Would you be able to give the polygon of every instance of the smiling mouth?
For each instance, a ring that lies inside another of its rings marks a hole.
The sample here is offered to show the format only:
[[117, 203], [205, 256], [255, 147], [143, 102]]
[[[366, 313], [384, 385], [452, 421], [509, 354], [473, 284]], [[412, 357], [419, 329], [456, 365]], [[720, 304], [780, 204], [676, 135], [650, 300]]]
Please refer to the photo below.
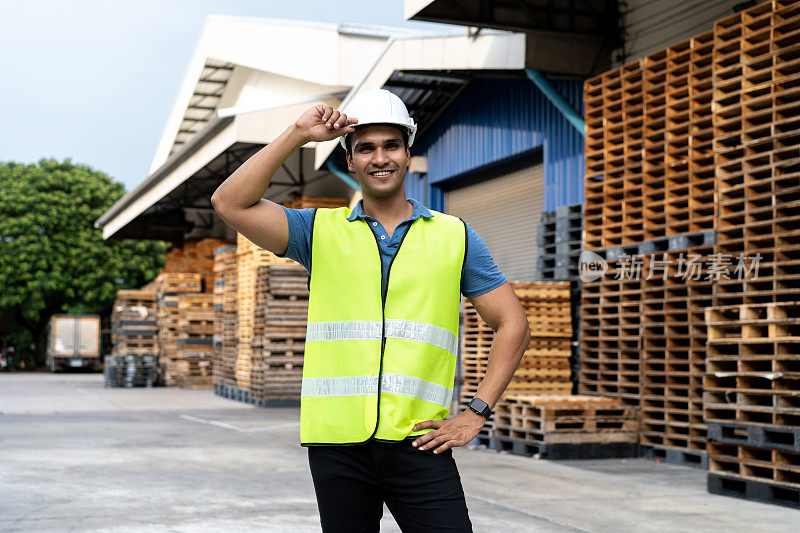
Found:
[[375, 177], [384, 178], [389, 176], [394, 173], [394, 170], [388, 171], [383, 170], [379, 171], [375, 171], [368, 173], [371, 175]]

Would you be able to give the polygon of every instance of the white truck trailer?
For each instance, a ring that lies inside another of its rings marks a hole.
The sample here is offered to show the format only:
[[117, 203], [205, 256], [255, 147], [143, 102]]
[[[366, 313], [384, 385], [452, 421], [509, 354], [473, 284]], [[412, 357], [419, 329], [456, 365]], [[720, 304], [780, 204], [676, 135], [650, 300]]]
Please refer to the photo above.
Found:
[[100, 315], [70, 315], [62, 314], [51, 317], [48, 330], [47, 364], [50, 371], [54, 372], [68, 368], [82, 368], [94, 371], [101, 360], [100, 325]]

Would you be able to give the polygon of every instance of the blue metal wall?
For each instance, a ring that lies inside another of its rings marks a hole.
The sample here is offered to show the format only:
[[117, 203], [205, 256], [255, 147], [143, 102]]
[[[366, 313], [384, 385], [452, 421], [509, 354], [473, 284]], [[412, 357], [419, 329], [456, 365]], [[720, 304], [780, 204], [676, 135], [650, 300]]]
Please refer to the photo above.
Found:
[[[544, 175], [544, 209], [549, 211], [565, 205], [583, 202], [584, 156], [584, 139], [531, 81], [525, 79], [478, 79], [473, 81], [412, 147], [412, 155], [428, 155], [428, 187], [427, 204], [431, 209], [444, 210], [443, 183], [500, 163], [536, 149], [543, 149]], [[551, 85], [583, 116], [583, 81], [550, 79]], [[425, 203], [425, 176], [410, 174], [406, 180], [406, 195]]]

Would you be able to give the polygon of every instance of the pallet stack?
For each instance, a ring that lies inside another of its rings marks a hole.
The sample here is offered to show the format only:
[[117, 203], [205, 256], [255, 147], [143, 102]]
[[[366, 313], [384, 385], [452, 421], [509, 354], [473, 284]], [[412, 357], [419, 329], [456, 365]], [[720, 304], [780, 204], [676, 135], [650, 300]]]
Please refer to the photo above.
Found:
[[581, 322], [581, 341], [579, 391], [583, 394], [593, 394], [622, 399], [628, 406], [639, 407], [641, 403], [641, 358], [642, 336], [641, 332], [642, 318], [642, 280], [635, 275], [635, 267], [625, 260], [607, 260], [608, 269], [604, 275], [595, 280], [582, 282]]
[[800, 84], [800, 54], [800, 3], [775, 1], [762, 3], [716, 23], [714, 30], [714, 150], [718, 176], [717, 256], [729, 264], [731, 275], [718, 279], [713, 308], [709, 311], [708, 362], [704, 408], [709, 430], [709, 491], [800, 508], [800, 449], [797, 439], [800, 428], [800, 394], [797, 304], [800, 299], [800, 235], [797, 231], [800, 165]]
[[114, 304], [111, 317], [113, 353], [117, 355], [137, 354], [142, 355], [157, 355], [156, 296], [155, 291], [141, 290], [119, 290]]
[[537, 230], [537, 240], [538, 248], [537, 263], [534, 279], [540, 281], [570, 281], [571, 311], [573, 335], [571, 340], [572, 352], [570, 363], [572, 370], [573, 392], [577, 392], [578, 377], [580, 368], [579, 348], [580, 344], [580, 326], [581, 280], [579, 276], [579, 261], [582, 250], [583, 216], [583, 203], [559, 207], [556, 211], [544, 212]]
[[213, 340], [215, 315], [213, 307], [214, 295], [206, 293], [183, 293], [178, 295], [178, 347], [175, 357], [167, 360], [167, 375], [175, 375], [177, 385], [182, 388], [199, 388], [210, 389], [212, 385], [213, 355]]
[[493, 438], [488, 439], [488, 447], [499, 450], [504, 450], [523, 455], [536, 455], [543, 459], [572, 459], [614, 457], [632, 457], [636, 455], [637, 430], [635, 410], [617, 399], [589, 396], [509, 395], [495, 405]]
[[235, 368], [235, 388], [252, 393], [253, 377], [255, 371], [253, 360], [254, 322], [256, 306], [256, 293], [257, 271], [258, 267], [274, 264], [296, 264], [292, 259], [282, 258], [254, 244], [245, 237], [239, 233], [237, 241], [237, 358]]
[[[800, 3], [777, 0], [756, 5], [716, 23], [714, 29], [586, 82], [587, 141], [586, 208], [584, 246], [610, 261], [610, 272], [617, 272], [638, 255], [643, 265], [640, 300], [636, 303], [634, 288], [615, 287], [600, 280], [584, 284], [583, 335], [581, 392], [620, 395], [622, 376], [602, 375], [603, 367], [612, 368], [614, 359], [633, 361], [633, 350], [603, 333], [604, 314], [591, 319], [586, 302], [601, 310], [605, 302], [624, 301], [632, 308], [639, 305], [643, 314], [639, 334], [642, 348], [639, 362], [642, 415], [642, 443], [682, 454], [683, 463], [705, 465], [707, 433], [701, 376], [706, 375], [707, 337], [705, 307], [800, 301], [800, 235], [796, 232], [800, 138], [796, 133], [800, 124], [800, 55]], [[650, 267], [662, 268], [668, 262], [668, 278], [662, 278], [660, 269], [649, 281]], [[689, 267], [697, 271], [686, 281]], [[797, 393], [797, 382], [791, 382], [792, 393]]]
[[798, 173], [800, 169], [800, 138], [797, 133], [800, 123], [800, 87], [800, 60], [797, 56], [799, 5], [795, 2], [776, 2], [759, 5], [717, 23], [715, 27], [716, 48], [714, 105], [716, 109], [714, 146], [719, 179], [718, 242], [715, 250], [737, 267], [742, 255], [746, 267], [752, 266], [757, 257], [758, 277], [748, 276], [742, 279], [737, 276], [719, 280], [715, 301], [718, 306], [754, 303], [800, 300], [800, 253], [796, 252], [800, 241], [797, 231]]
[[704, 410], [709, 429], [709, 490], [716, 493], [750, 497], [764, 501], [800, 507], [800, 302], [782, 302], [714, 307], [706, 309], [708, 340], [707, 370], [704, 381], [705, 395]]
[[608, 271], [601, 279], [583, 284], [580, 392], [618, 397], [641, 409], [641, 443], [663, 454], [679, 453], [689, 463], [704, 462], [706, 429], [702, 419], [702, 379], [705, 353], [704, 308], [712, 303], [713, 283], [702, 274], [701, 279], [687, 279], [680, 271], [691, 257], [704, 268], [716, 238], [714, 156], [712, 115], [714, 35], [709, 31], [587, 81], [587, 168], [584, 248], [595, 252], [608, 262]]
[[569, 361], [572, 332], [570, 289], [570, 282], [513, 282], [512, 286], [526, 313], [531, 331], [532, 339], [507, 390], [514, 394], [570, 394], [572, 387]]
[[233, 245], [232, 241], [209, 238], [191, 240], [174, 246], [167, 252], [164, 266], [161, 272], [170, 273], [196, 273], [201, 275], [202, 281], [202, 292], [212, 293], [214, 281], [214, 260], [213, 253], [216, 248], [226, 245]]
[[126, 387], [143, 386], [152, 387], [157, 378], [158, 339], [156, 321], [157, 309], [155, 292], [151, 290], [119, 290], [114, 304], [111, 317], [113, 353], [104, 358], [104, 375], [106, 387]]
[[[570, 339], [572, 335], [570, 304], [569, 282], [511, 282], [512, 286], [528, 316], [532, 337], [531, 341], [510, 384], [504, 394], [545, 394], [568, 395], [572, 389], [570, 377]], [[488, 367], [489, 354], [495, 333], [483, 320], [466, 297], [463, 302], [463, 331], [461, 343], [461, 373], [463, 381], [459, 397], [459, 412], [465, 409], [468, 402], [473, 398]], [[488, 421], [480, 434], [487, 437], [492, 435], [493, 421]]]
[[253, 364], [251, 392], [260, 405], [278, 405], [298, 402], [300, 397], [309, 299], [307, 270], [298, 263], [264, 265], [257, 268], [256, 295], [256, 307], [254, 315]]
[[[299, 382], [302, 366], [298, 360], [306, 330], [307, 304], [287, 303], [307, 299], [307, 273], [291, 259], [278, 257], [251, 242], [242, 235], [238, 235], [236, 248], [221, 247], [215, 251], [215, 310], [217, 314], [215, 359], [219, 364], [213, 378], [215, 394], [228, 398], [261, 406], [299, 404]], [[344, 198], [312, 197], [303, 196], [284, 203], [286, 207], [297, 209], [314, 208], [335, 208], [349, 205], [349, 201]], [[274, 271], [275, 282], [270, 282], [270, 273]], [[297, 328], [302, 329], [302, 336], [297, 336]], [[281, 265], [271, 270], [268, 266]], [[306, 312], [299, 311], [305, 305]]]
[[198, 294], [202, 292], [202, 279], [201, 274], [191, 273], [168, 273], [162, 272], [156, 277], [155, 284], [158, 305], [157, 318], [159, 346], [159, 361], [163, 382], [167, 386], [174, 386], [179, 385], [179, 377], [185, 368], [184, 359], [185, 352], [180, 347], [185, 344], [178, 341], [181, 337], [180, 326], [180, 296], [185, 293]]
[[561, 207], [555, 211], [542, 212], [541, 222], [537, 229], [537, 239], [538, 251], [535, 278], [541, 281], [578, 281], [578, 262], [582, 249], [583, 213], [583, 204], [575, 204]]
[[222, 246], [214, 249], [214, 272], [215, 276], [214, 287], [215, 332], [214, 355], [212, 367], [213, 382], [216, 390], [220, 387], [235, 387], [235, 372], [237, 355], [237, 316], [238, 312], [237, 297], [237, 261], [236, 246]]
[[690, 275], [682, 276], [691, 270], [690, 264], [706, 265], [713, 253], [713, 246], [691, 248], [689, 253], [683, 251], [663, 253], [657, 256], [645, 256], [643, 270], [653, 277], [643, 280], [642, 369], [642, 411], [641, 444], [689, 451], [696, 463], [703, 465], [707, 430], [703, 415], [703, 380], [706, 356], [706, 334], [704, 308], [712, 304], [713, 284], [702, 275], [699, 280]]

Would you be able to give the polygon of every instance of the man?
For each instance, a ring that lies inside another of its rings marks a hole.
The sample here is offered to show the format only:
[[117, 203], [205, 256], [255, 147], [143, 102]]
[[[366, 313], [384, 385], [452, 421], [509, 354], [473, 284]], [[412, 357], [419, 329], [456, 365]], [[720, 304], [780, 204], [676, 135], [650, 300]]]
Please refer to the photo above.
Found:
[[[472, 531], [463, 491], [451, 448], [467, 444], [478, 434], [510, 380], [530, 340], [529, 323], [520, 302], [473, 229], [458, 218], [430, 210], [406, 196], [403, 184], [417, 128], [401, 100], [386, 90], [367, 91], [349, 105], [353, 118], [323, 104], [310, 108], [277, 139], [246, 161], [215, 192], [211, 201], [221, 218], [256, 244], [302, 263], [310, 273], [309, 315], [301, 399], [301, 445], [306, 446], [324, 532], [377, 531], [385, 502], [403, 531]], [[360, 184], [363, 197], [353, 209], [287, 209], [262, 198], [273, 175], [293, 151], [310, 141], [326, 141], [338, 138], [346, 150], [348, 167]], [[484, 320], [496, 332], [487, 372], [469, 408], [447, 420], [454, 380], [461, 293], [468, 297]]]

